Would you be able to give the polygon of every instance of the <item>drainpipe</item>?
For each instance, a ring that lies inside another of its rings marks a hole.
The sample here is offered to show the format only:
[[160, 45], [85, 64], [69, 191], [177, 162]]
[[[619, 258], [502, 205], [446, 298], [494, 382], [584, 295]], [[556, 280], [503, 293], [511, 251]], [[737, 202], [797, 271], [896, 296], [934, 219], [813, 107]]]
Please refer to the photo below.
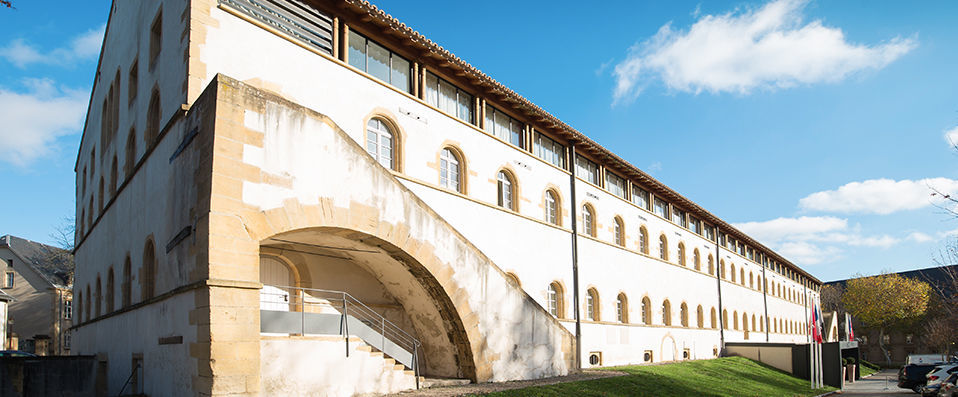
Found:
[[721, 261], [720, 252], [721, 231], [716, 225], [716, 257], [715, 261], [716, 269], [716, 277], [718, 296], [718, 309], [720, 338], [720, 356], [724, 354], [726, 350], [725, 346], [724, 331], [724, 327], [726, 326], [726, 322], [722, 302], [722, 290], [721, 285], [724, 268], [720, 266]]
[[[805, 321], [808, 321], [809, 317], [808, 310], [809, 292], [807, 286], [803, 285], [803, 292], [805, 296], [804, 303]], [[809, 328], [810, 327], [806, 326], [806, 339], [807, 343], [811, 343]]]
[[577, 211], [576, 196], [575, 161], [576, 157], [575, 144], [570, 145], [571, 155], [569, 161], [569, 167], [571, 171], [570, 182], [571, 233], [572, 262], [573, 282], [573, 301], [575, 324], [575, 334], [576, 344], [575, 365], [577, 370], [582, 370], [581, 359], [581, 325], [579, 311], [579, 292], [578, 269], [577, 230], [577, 222], [576, 215]]
[[768, 284], [767, 277], [766, 268], [768, 263], [768, 259], [769, 258], [765, 257], [762, 264], [762, 271], [763, 283], [759, 286], [762, 290], [764, 306], [765, 320], [764, 319], [765, 325], [764, 323], [766, 338], [766, 342], [770, 342], [769, 323], [767, 300], [767, 290], [764, 286]]

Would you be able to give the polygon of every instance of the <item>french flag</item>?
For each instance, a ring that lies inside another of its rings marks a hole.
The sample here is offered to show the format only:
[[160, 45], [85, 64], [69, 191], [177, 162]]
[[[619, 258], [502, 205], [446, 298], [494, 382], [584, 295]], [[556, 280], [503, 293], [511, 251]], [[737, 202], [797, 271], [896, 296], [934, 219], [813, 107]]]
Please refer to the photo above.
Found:
[[823, 343], [823, 339], [820, 327], [821, 321], [821, 314], [817, 304], [813, 308], [811, 323], [812, 330], [812, 338], [814, 342], [819, 343]]

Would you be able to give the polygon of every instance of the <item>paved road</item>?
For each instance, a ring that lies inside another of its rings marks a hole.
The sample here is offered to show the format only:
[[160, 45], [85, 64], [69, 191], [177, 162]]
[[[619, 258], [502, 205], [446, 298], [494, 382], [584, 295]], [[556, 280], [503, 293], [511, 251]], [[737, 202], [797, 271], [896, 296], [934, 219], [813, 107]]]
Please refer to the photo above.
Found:
[[910, 390], [902, 389], [897, 387], [897, 370], [892, 369], [882, 371], [864, 379], [859, 380], [852, 384], [846, 384], [841, 396], [874, 396], [897, 395], [920, 396]]

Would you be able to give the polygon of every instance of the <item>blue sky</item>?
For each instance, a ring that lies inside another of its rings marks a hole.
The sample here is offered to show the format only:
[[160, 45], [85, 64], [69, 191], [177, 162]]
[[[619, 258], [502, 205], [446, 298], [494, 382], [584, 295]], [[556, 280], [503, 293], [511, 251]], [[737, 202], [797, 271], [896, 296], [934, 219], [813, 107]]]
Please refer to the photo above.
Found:
[[[949, 131], [958, 143], [958, 29], [958, 3], [945, 1], [905, 2], [844, 1], [610, 2], [584, 9], [581, 2], [485, 2], [479, 10], [470, 2], [377, 0], [373, 3], [724, 219], [735, 224], [823, 280], [931, 266], [939, 248], [958, 237], [958, 222], [936, 207], [928, 186], [958, 194], [958, 153], [948, 142]], [[109, 2], [101, 0], [83, 2], [59, 1], [55, 7], [33, 1], [15, 0], [16, 10], [0, 9], [0, 168], [6, 189], [0, 231], [46, 242], [57, 225], [74, 212], [74, 162]]]

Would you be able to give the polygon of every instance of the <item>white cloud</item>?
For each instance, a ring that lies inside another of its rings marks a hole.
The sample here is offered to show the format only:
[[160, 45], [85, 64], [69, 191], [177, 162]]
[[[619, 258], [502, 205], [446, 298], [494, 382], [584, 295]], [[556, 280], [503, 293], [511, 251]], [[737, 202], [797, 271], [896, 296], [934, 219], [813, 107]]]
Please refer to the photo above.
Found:
[[787, 258], [795, 262], [810, 265], [837, 259], [845, 247], [863, 247], [888, 248], [902, 242], [900, 238], [887, 235], [866, 236], [862, 234], [859, 226], [850, 227], [847, 219], [832, 217], [815, 217], [804, 216], [796, 218], [778, 218], [767, 221], [738, 223], [734, 226], [756, 239], [768, 245]]
[[925, 233], [919, 232], [911, 232], [907, 237], [907, 239], [918, 243], [930, 242], [935, 240], [935, 238]]
[[737, 223], [735, 227], [762, 241], [778, 241], [789, 237], [793, 239], [799, 238], [804, 239], [820, 234], [847, 229], [847, 220], [833, 217], [810, 217], [804, 216], [797, 218], [786, 218], [782, 217], [768, 221]]
[[936, 203], [935, 197], [931, 194], [936, 190], [944, 194], [955, 195], [958, 191], [958, 180], [943, 178], [929, 178], [918, 180], [905, 180], [897, 181], [889, 179], [878, 179], [853, 182], [844, 185], [835, 190], [820, 191], [807, 196], [799, 201], [799, 205], [802, 209], [817, 211], [843, 213], [853, 213], [888, 214], [899, 211], [919, 209]]
[[957, 126], [949, 130], [946, 130], [944, 136], [947, 143], [952, 147], [958, 146], [958, 126]]
[[76, 36], [72, 39], [69, 46], [54, 49], [47, 53], [43, 53], [22, 39], [15, 39], [0, 49], [0, 56], [21, 69], [33, 64], [43, 64], [68, 65], [74, 62], [93, 58], [98, 56], [105, 29], [105, 24]]
[[87, 105], [87, 94], [83, 91], [57, 87], [51, 79], [28, 79], [23, 82], [26, 88], [25, 92], [16, 92], [0, 86], [0, 121], [0, 142], [3, 142], [4, 155], [0, 160], [19, 166], [26, 166], [35, 160], [50, 153], [58, 137], [73, 134], [80, 130]]
[[807, 0], [775, 0], [757, 9], [738, 10], [721, 15], [703, 15], [687, 31], [673, 30], [671, 23], [662, 26], [652, 38], [631, 47], [626, 59], [615, 66], [614, 73], [616, 80], [613, 99], [615, 103], [633, 100], [651, 80], [660, 79], [669, 89], [687, 92], [732, 92], [746, 94], [755, 89], [775, 89], [822, 82], [838, 82], [857, 72], [880, 69], [917, 47], [917, 39], [896, 37], [886, 42], [870, 46], [848, 42], [841, 28], [824, 26], [820, 20], [803, 22], [803, 13]]

